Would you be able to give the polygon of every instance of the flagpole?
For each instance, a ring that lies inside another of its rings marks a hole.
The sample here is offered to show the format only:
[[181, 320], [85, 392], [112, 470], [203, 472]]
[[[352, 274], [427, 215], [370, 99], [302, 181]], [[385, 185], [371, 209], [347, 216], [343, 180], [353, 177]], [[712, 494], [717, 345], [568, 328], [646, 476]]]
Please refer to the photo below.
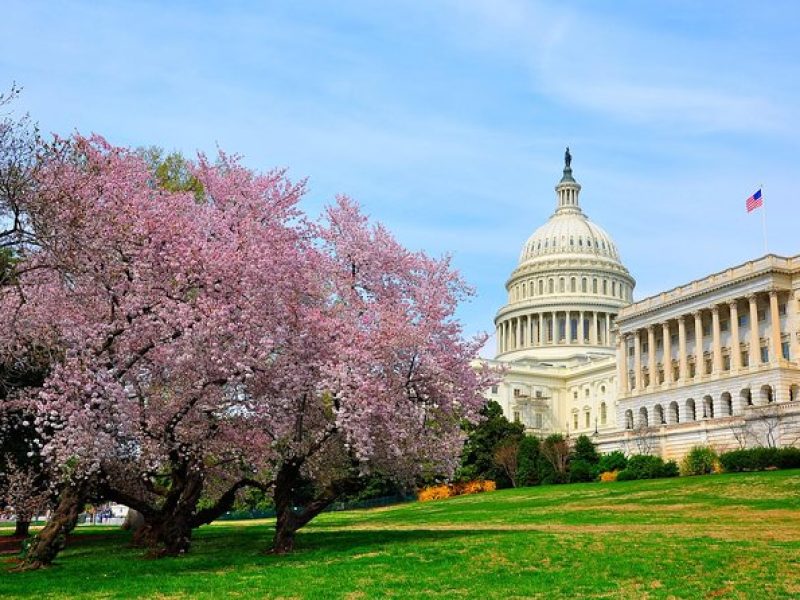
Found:
[[764, 193], [763, 184], [758, 188], [761, 190], [762, 202], [762, 226], [764, 241], [764, 248], [765, 254], [769, 254], [768, 245], [767, 231], [766, 220], [766, 205], [764, 197]]

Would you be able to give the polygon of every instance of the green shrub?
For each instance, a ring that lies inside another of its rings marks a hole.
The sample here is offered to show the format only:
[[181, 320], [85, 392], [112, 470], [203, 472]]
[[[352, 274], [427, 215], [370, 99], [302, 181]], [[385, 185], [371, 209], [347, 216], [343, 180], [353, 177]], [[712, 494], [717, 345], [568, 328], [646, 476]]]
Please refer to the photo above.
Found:
[[776, 466], [780, 469], [787, 469], [800, 468], [800, 448], [788, 447], [780, 449], [778, 457], [778, 463]]
[[712, 448], [705, 446], [694, 446], [683, 458], [681, 462], [681, 474], [686, 476], [711, 474], [718, 470], [717, 466], [719, 462], [717, 454]]
[[531, 486], [541, 484], [541, 463], [543, 459], [540, 450], [540, 440], [534, 436], [524, 436], [519, 443], [518, 456], [518, 465], [517, 478], [519, 486]]
[[594, 444], [588, 436], [584, 435], [581, 435], [577, 437], [573, 450], [573, 459], [581, 460], [584, 461], [590, 465], [595, 465], [599, 462], [600, 456]]
[[601, 472], [621, 471], [627, 468], [628, 460], [623, 452], [617, 450], [601, 456], [598, 465], [598, 471]]
[[759, 447], [748, 449], [739, 450], [723, 453], [719, 458], [721, 464], [725, 471], [730, 472], [758, 471], [773, 468], [783, 469], [794, 468], [800, 468], [800, 449], [791, 447], [785, 448], [774, 448]]
[[569, 471], [569, 482], [587, 482], [594, 481], [597, 477], [598, 474], [596, 466], [589, 463], [585, 460], [581, 459], [574, 459], [570, 462]]
[[627, 468], [619, 472], [617, 479], [619, 481], [673, 477], [679, 475], [677, 465], [673, 460], [666, 463], [659, 456], [641, 455], [633, 455], [628, 460]]

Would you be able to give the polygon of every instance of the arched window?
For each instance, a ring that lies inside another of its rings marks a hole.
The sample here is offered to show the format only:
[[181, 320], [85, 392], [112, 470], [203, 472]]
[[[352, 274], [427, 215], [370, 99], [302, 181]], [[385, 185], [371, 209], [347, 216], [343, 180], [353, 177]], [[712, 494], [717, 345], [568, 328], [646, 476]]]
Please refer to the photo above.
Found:
[[544, 291], [544, 282], [541, 278], [538, 282], [538, 291], [539, 295], [543, 295]]
[[593, 277], [592, 293], [597, 294], [598, 290], [598, 286], [597, 279]]
[[603, 295], [608, 295], [608, 280], [604, 279], [603, 281], [602, 292]]
[[694, 399], [689, 398], [686, 402], [685, 419], [687, 421], [696, 421], [696, 410], [695, 403]]
[[581, 289], [582, 293], [586, 293], [588, 292], [587, 279], [584, 277], [581, 282]]
[[554, 292], [554, 281], [552, 278], [548, 280], [548, 293], [553, 294]]
[[585, 411], [585, 427], [588, 429], [590, 426], [591, 419], [591, 415], [590, 411]]
[[626, 429], [633, 429], [634, 424], [633, 423], [633, 412], [631, 409], [627, 409], [625, 413], [625, 425]]
[[612, 281], [612, 296], [616, 296], [617, 295], [616, 282], [617, 281]]
[[648, 412], [646, 407], [641, 407], [639, 411], [639, 425], [643, 427], [648, 427], [649, 425]]
[[669, 406], [668, 413], [667, 422], [671, 424], [676, 424], [680, 422], [679, 411], [679, 407], [677, 401], [672, 401]]
[[570, 291], [571, 293], [575, 293], [576, 291], [576, 278], [574, 277], [572, 277], [570, 281]]
[[653, 419], [655, 425], [660, 425], [665, 423], [663, 408], [660, 404], [656, 404], [653, 409]]
[[564, 293], [565, 291], [565, 277], [564, 279], [563, 277], [559, 279], [559, 291], [560, 293]]

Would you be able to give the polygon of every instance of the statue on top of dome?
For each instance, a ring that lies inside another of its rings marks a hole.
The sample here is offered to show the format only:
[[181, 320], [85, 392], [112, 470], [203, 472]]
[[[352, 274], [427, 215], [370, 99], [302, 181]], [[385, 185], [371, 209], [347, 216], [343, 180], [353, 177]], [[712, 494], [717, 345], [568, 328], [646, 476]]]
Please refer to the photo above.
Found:
[[570, 152], [569, 148], [567, 145], [564, 158], [565, 162], [565, 166], [566, 170], [571, 168], [571, 164], [572, 156]]

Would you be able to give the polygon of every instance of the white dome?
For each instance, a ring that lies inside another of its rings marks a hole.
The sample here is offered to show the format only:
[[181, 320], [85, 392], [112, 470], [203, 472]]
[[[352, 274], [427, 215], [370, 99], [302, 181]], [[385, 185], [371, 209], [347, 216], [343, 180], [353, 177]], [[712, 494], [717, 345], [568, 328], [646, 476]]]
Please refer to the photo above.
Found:
[[592, 222], [582, 213], [570, 211], [569, 213], [555, 214], [543, 225], [536, 230], [528, 239], [524, 245], [520, 257], [520, 264], [541, 256], [546, 256], [550, 257], [555, 254], [577, 254], [606, 257], [616, 261], [620, 260], [619, 254], [615, 244], [607, 232]]
[[635, 282], [621, 261], [616, 244], [604, 229], [590, 221], [580, 208], [579, 198], [581, 186], [572, 176], [571, 156], [567, 150], [563, 176], [555, 188], [557, 199], [556, 209], [550, 218], [527, 239], [521, 251], [519, 262], [506, 283], [508, 301], [498, 312], [495, 319], [498, 338], [498, 355], [505, 360], [528, 360], [564, 365], [573, 360], [592, 360], [599, 356], [613, 356], [615, 352], [614, 321], [619, 309], [632, 301]]

